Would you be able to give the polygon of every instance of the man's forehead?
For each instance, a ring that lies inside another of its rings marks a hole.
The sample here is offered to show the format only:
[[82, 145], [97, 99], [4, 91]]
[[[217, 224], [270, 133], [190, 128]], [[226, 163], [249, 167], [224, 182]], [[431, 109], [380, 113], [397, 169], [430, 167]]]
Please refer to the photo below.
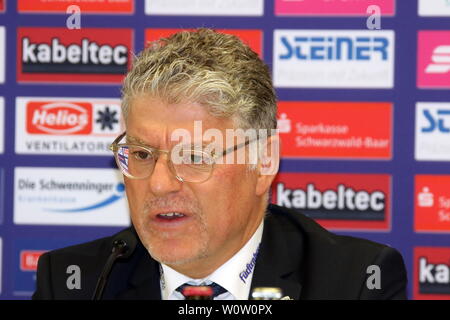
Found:
[[225, 117], [219, 117], [209, 114], [207, 107], [196, 103], [186, 102], [174, 104], [169, 104], [161, 99], [150, 97], [141, 96], [133, 100], [130, 117], [127, 120], [127, 141], [129, 142], [152, 146], [157, 148], [166, 149], [179, 143], [195, 143], [196, 145], [214, 142], [225, 143], [227, 130], [235, 130], [235, 122], [233, 118]]

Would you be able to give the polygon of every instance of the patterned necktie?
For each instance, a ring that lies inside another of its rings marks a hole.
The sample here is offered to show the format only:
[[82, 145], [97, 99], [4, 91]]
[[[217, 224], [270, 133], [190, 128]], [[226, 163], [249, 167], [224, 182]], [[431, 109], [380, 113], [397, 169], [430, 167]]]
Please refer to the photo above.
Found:
[[213, 282], [211, 284], [207, 285], [201, 284], [203, 285], [193, 285], [186, 283], [178, 287], [176, 290], [182, 294], [185, 287], [200, 287], [200, 286], [204, 287], [208, 287], [212, 289], [213, 293], [211, 297], [211, 299], [213, 299], [218, 296], [224, 293], [228, 292], [228, 291], [219, 285]]

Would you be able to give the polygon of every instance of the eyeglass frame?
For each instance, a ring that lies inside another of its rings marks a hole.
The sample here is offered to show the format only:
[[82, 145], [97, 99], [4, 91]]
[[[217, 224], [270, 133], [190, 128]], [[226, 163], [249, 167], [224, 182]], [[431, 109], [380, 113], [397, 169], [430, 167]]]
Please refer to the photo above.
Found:
[[[140, 144], [119, 143], [126, 135], [126, 131], [125, 131], [117, 137], [109, 146], [109, 150], [113, 152], [117, 165], [121, 168], [121, 172], [129, 178], [138, 180], [145, 179], [151, 176], [152, 172], [147, 176], [142, 178], [138, 178], [125, 173], [122, 169], [122, 166], [118, 162], [118, 158], [117, 156], [119, 147], [124, 146], [133, 146], [142, 148], [147, 151], [158, 154], [155, 159], [155, 165], [158, 160], [161, 152], [170, 155], [173, 149], [167, 150], [155, 148]], [[215, 159], [216, 160], [232, 152], [236, 151], [241, 148], [258, 139], [258, 138], [250, 140], [247, 140], [243, 143], [238, 144], [225, 150], [221, 154], [213, 155], [209, 154], [204, 151], [199, 151], [208, 155], [213, 161], [208, 178], [204, 180], [198, 182], [192, 181], [187, 181], [179, 176], [176, 172], [175, 168], [169, 156], [168, 158], [169, 168], [179, 182], [202, 183], [208, 180], [211, 176], [214, 169], [215, 163]], [[194, 151], [194, 149], [190, 149], [190, 151]]]

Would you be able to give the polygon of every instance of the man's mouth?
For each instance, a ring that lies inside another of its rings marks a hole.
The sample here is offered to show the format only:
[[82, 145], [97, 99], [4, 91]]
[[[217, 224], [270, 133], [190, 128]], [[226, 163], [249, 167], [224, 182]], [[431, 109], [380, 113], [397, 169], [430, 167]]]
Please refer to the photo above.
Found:
[[160, 219], [166, 221], [170, 221], [179, 220], [185, 218], [186, 216], [185, 214], [178, 212], [170, 212], [166, 213], [161, 213], [156, 215], [157, 219]]

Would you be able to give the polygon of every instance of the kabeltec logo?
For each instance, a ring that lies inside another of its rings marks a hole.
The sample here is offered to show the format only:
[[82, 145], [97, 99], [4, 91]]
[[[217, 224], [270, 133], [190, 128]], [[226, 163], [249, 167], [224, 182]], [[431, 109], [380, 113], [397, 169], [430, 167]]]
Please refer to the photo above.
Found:
[[414, 282], [413, 299], [418, 300], [450, 300], [450, 247], [416, 247], [414, 250]]
[[123, 178], [119, 171], [114, 169], [68, 168], [49, 168], [15, 167], [14, 196], [14, 224], [44, 225], [84, 225], [107, 226], [126, 226], [130, 225], [128, 209], [125, 197]]
[[[218, 29], [217, 32], [219, 32], [233, 35], [239, 38], [245, 43], [254, 51], [259, 55], [262, 60], [263, 56], [262, 46], [263, 38], [263, 34], [261, 30], [230, 29]], [[149, 42], [155, 41], [163, 37], [168, 37], [178, 32], [185, 30], [190, 31], [195, 30], [193, 29], [151, 29], [146, 29], [145, 36], [145, 45], [147, 46]]]
[[64, 0], [18, 0], [18, 11], [21, 13], [57, 13], [66, 14], [67, 8], [71, 5], [78, 5], [82, 14], [132, 14], [134, 11], [134, 0], [74, 0], [70, 1]]
[[420, 88], [450, 88], [450, 31], [418, 31], [418, 54], [417, 77], [417, 86]]
[[389, 30], [274, 30], [273, 76], [275, 86], [285, 88], [294, 87], [317, 88], [392, 88], [394, 83], [394, 31]]
[[432, 17], [445, 16], [450, 16], [450, 1], [448, 0], [419, 0], [418, 5], [418, 12], [419, 16], [428, 16]]
[[375, 5], [379, 7], [382, 15], [389, 16], [393, 16], [395, 13], [395, 0], [336, 0], [332, 1], [328, 0], [275, 0], [275, 15], [307, 16], [309, 15], [316, 16], [367, 16], [367, 8], [372, 5]]
[[415, 141], [415, 159], [421, 161], [450, 161], [450, 102], [417, 102], [416, 107]]
[[148, 15], [171, 15], [216, 16], [262, 16], [264, 13], [264, 0], [247, 0], [243, 1], [229, 0], [200, 0], [190, 1], [168, 0], [145, 0], [145, 13]]
[[415, 231], [420, 232], [450, 233], [450, 192], [449, 188], [450, 182], [450, 175], [415, 175], [415, 213], [414, 217]]
[[112, 155], [107, 146], [125, 129], [121, 116], [120, 100], [104, 98], [69, 98], [17, 97], [16, 102], [16, 152], [28, 154], [45, 154]]
[[380, 159], [389, 160], [392, 156], [393, 111], [391, 103], [377, 102], [289, 102], [283, 101], [278, 103], [278, 128], [282, 141], [281, 156], [287, 158], [316, 158], [339, 159]]
[[389, 175], [383, 174], [331, 174], [301, 173], [279, 173], [272, 185], [272, 200], [275, 204], [296, 210], [314, 219], [324, 227], [337, 230], [390, 231], [390, 201], [391, 179]]
[[64, 28], [18, 28], [17, 78], [18, 82], [36, 82], [81, 83], [85, 82], [98, 83], [120, 83], [130, 66], [133, 38], [133, 29], [119, 29], [85, 28], [77, 30], [68, 30]]

